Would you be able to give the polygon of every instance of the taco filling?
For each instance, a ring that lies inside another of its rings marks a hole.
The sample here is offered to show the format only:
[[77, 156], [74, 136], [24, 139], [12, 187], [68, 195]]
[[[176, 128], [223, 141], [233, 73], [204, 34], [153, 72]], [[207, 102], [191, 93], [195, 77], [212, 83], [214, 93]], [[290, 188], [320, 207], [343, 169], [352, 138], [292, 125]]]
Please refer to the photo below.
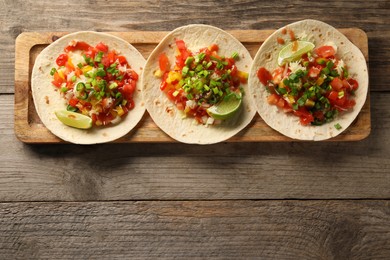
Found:
[[[293, 60], [284, 62], [285, 63], [271, 71], [261, 66], [257, 71], [257, 76], [259, 80], [265, 87], [268, 93], [267, 102], [278, 107], [288, 113], [299, 117], [301, 125], [322, 125], [335, 119], [339, 114], [353, 109], [356, 103], [354, 99], [355, 92], [358, 88], [359, 84], [348, 72], [348, 68], [342, 59], [337, 56], [337, 48], [335, 44], [329, 43], [330, 44], [319, 46], [306, 52]], [[299, 44], [308, 46], [302, 42], [295, 40], [291, 42], [292, 48]], [[336, 130], [342, 126], [335, 124]]]
[[[200, 124], [206, 125], [219, 124], [224, 117], [215, 115], [211, 111], [213, 106], [217, 106], [223, 102], [230, 102], [234, 100], [241, 100], [244, 93], [241, 84], [246, 84], [248, 79], [248, 74], [237, 69], [236, 62], [239, 58], [238, 52], [233, 52], [230, 57], [219, 56], [218, 52], [219, 48], [217, 44], [213, 44], [208, 47], [203, 48], [196, 52], [190, 51], [183, 40], [177, 39], [175, 41], [177, 52], [176, 59], [173, 65], [165, 53], [160, 53], [158, 61], [159, 69], [155, 71], [154, 75], [161, 79], [160, 90], [163, 91], [169, 100], [174, 103], [177, 109], [183, 112], [184, 117], [193, 117]], [[235, 111], [230, 111], [231, 113], [227, 113], [228, 117], [233, 115]]]
[[59, 90], [61, 96], [65, 99], [68, 111], [78, 112], [91, 118], [94, 126], [108, 125], [118, 123], [135, 105], [133, 98], [133, 94], [136, 88], [136, 84], [138, 80], [138, 74], [133, 70], [125, 57], [115, 50], [109, 48], [109, 46], [102, 42], [98, 43], [96, 46], [92, 46], [85, 42], [72, 40], [64, 49], [64, 52], [57, 56], [56, 61], [57, 66], [51, 69], [50, 74], [52, 77], [52, 85]]

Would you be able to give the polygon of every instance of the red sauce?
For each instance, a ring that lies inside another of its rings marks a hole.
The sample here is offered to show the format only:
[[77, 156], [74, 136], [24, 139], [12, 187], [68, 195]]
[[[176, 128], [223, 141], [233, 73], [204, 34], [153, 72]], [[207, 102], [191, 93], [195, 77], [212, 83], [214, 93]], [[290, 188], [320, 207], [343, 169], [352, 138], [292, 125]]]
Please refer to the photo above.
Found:
[[277, 40], [278, 44], [282, 44], [281, 45], [285, 44], [285, 42], [282, 38], [278, 37]]
[[257, 70], [257, 75], [260, 81], [263, 85], [267, 85], [268, 81], [271, 80], [272, 80], [272, 75], [268, 70], [263, 67], [260, 67], [258, 71]]
[[285, 28], [283, 28], [281, 32], [281, 33], [285, 35], [287, 33], [287, 29]]
[[292, 30], [288, 30], [288, 32], [290, 36], [291, 41], [295, 41], [295, 35], [293, 31]]

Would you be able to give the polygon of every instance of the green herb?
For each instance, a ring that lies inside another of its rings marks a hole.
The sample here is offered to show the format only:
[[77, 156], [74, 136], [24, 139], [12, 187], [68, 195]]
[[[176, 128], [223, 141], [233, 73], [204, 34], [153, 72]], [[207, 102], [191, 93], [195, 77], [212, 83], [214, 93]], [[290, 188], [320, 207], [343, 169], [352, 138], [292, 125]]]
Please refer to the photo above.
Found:
[[96, 76], [102, 77], [106, 76], [106, 73], [104, 69], [100, 68], [96, 71]]
[[97, 62], [101, 62], [102, 58], [104, 53], [101, 51], [100, 50], [96, 56], [95, 55], [94, 61]]
[[52, 76], [57, 72], [56, 68], [52, 68], [50, 72], [51, 77]]
[[238, 52], [233, 52], [231, 56], [231, 58], [235, 59], [233, 60], [238, 60], [239, 59], [239, 55]]
[[333, 126], [338, 130], [341, 130], [342, 128], [340, 124], [338, 123]]
[[194, 57], [189, 57], [185, 60], [185, 64], [188, 66], [190, 66], [194, 60]]
[[112, 90], [117, 88], [118, 86], [119, 85], [115, 82], [114, 82], [109, 85], [109, 89], [111, 89]]

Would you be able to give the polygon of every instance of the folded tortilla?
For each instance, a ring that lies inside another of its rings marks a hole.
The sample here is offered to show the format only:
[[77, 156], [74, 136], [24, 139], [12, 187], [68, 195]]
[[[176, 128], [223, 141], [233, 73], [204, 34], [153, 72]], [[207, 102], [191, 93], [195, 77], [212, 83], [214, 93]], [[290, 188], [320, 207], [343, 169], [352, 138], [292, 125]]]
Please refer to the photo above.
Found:
[[132, 68], [141, 76], [145, 64], [145, 60], [141, 54], [134, 47], [124, 40], [109, 34], [86, 31], [66, 35], [57, 40], [44, 49], [39, 55], [36, 60], [33, 68], [31, 81], [32, 95], [37, 112], [42, 122], [53, 134], [66, 141], [78, 144], [92, 144], [109, 142], [124, 136], [136, 126], [141, 119], [145, 111], [145, 107], [142, 99], [140, 79], [137, 83], [137, 87], [133, 97], [136, 106], [125, 115], [119, 123], [106, 126], [93, 127], [87, 130], [78, 129], [67, 126], [57, 119], [54, 112], [58, 110], [66, 110], [67, 105], [65, 100], [60, 94], [58, 89], [51, 83], [53, 78], [50, 74], [51, 69], [56, 66], [56, 59], [60, 53], [64, 53], [64, 48], [73, 40], [84, 41], [93, 46], [101, 42], [107, 44], [110, 49], [114, 49], [124, 55]]
[[[262, 44], [255, 57], [250, 72], [248, 84], [257, 110], [261, 117], [268, 125], [282, 134], [291, 138], [302, 140], [325, 140], [336, 136], [348, 128], [358, 115], [366, 100], [368, 89], [368, 73], [367, 64], [362, 52], [341, 33], [333, 27], [325, 23], [314, 20], [303, 20], [286, 26], [277, 30]], [[285, 33], [285, 29], [292, 30], [297, 38], [302, 37], [314, 43], [316, 47], [323, 46], [332, 41], [337, 47], [336, 56], [344, 61], [348, 68], [349, 75], [358, 81], [359, 85], [354, 98], [356, 104], [351, 111], [341, 113], [331, 122], [318, 126], [314, 126], [310, 125], [306, 126], [301, 125], [298, 117], [277, 108], [277, 106], [268, 104], [267, 99], [268, 93], [265, 87], [259, 80], [257, 76], [257, 71], [260, 67], [264, 67], [271, 72], [278, 67], [277, 63], [279, 51], [285, 46], [278, 43], [278, 38], [288, 39], [289, 35]], [[342, 128], [340, 131], [335, 128], [334, 124], [339, 124]]]
[[252, 61], [250, 54], [241, 42], [228, 33], [218, 28], [206, 25], [196, 24], [180, 27], [169, 33], [158, 45], [151, 54], [147, 60], [142, 78], [143, 94], [146, 108], [155, 123], [167, 134], [178, 141], [185, 143], [204, 144], [210, 144], [224, 141], [233, 136], [246, 127], [251, 121], [256, 113], [256, 110], [248, 93], [248, 84], [241, 85], [246, 93], [243, 98], [241, 109], [230, 118], [217, 125], [209, 125], [207, 126], [197, 123], [195, 119], [191, 117], [183, 118], [183, 114], [166, 96], [160, 89], [161, 78], [156, 77], [154, 73], [159, 67], [159, 54], [165, 52], [169, 59], [171, 64], [175, 63], [176, 50], [175, 39], [179, 39], [184, 40], [188, 49], [194, 52], [198, 52], [200, 48], [208, 47], [212, 44], [217, 44], [219, 48], [218, 54], [222, 56], [230, 56], [234, 51], [238, 52], [240, 58], [236, 63], [239, 70], [249, 72]]

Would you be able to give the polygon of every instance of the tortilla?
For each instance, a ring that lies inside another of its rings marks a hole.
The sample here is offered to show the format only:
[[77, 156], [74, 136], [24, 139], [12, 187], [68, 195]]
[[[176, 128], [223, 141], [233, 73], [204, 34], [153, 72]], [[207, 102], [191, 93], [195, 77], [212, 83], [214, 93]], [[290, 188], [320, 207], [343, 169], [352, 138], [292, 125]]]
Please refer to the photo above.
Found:
[[50, 74], [51, 69], [56, 66], [55, 61], [59, 54], [64, 52], [64, 48], [73, 40], [84, 41], [94, 46], [100, 42], [107, 44], [109, 48], [117, 51], [124, 55], [132, 68], [140, 75], [141, 75], [145, 62], [144, 58], [134, 47], [124, 40], [108, 34], [86, 31], [69, 34], [62, 37], [51, 44], [42, 51], [37, 58], [33, 67], [31, 84], [33, 100], [38, 114], [42, 122], [53, 134], [66, 141], [78, 144], [92, 144], [109, 142], [124, 136], [136, 126], [141, 119], [145, 111], [145, 108], [142, 100], [140, 79], [137, 82], [136, 90], [133, 97], [136, 106], [125, 115], [119, 123], [106, 126], [93, 127], [87, 130], [73, 128], [65, 125], [58, 120], [54, 112], [58, 110], [66, 110], [66, 103], [64, 98], [60, 94], [57, 88], [52, 85], [53, 78]]
[[148, 58], [142, 78], [143, 94], [146, 108], [153, 120], [165, 133], [179, 142], [199, 144], [210, 144], [224, 141], [235, 135], [249, 124], [256, 113], [256, 110], [249, 95], [247, 84], [241, 84], [245, 92], [241, 109], [235, 113], [233, 117], [225, 120], [220, 124], [207, 126], [197, 123], [195, 119], [191, 117], [183, 118], [183, 113], [177, 109], [175, 105], [169, 100], [160, 88], [161, 79], [155, 76], [154, 73], [159, 67], [159, 54], [165, 52], [169, 59], [171, 64], [175, 63], [176, 48], [175, 43], [175, 39], [179, 39], [184, 40], [188, 49], [195, 53], [202, 48], [215, 44], [219, 46], [218, 54], [228, 57], [235, 51], [239, 54], [240, 58], [236, 63], [239, 70], [248, 72], [251, 65], [252, 59], [249, 52], [238, 40], [228, 33], [218, 28], [206, 25], [195, 24], [181, 27], [180, 27], [171, 32], [161, 41]]
[[[338, 30], [327, 24], [316, 20], [303, 20], [286, 26], [277, 30], [262, 44], [255, 57], [250, 71], [249, 82], [250, 92], [258, 112], [263, 120], [272, 128], [284, 135], [294, 139], [305, 140], [325, 140], [336, 136], [345, 130], [356, 118], [364, 104], [367, 96], [368, 88], [368, 71], [366, 61], [361, 51], [342, 34]], [[337, 51], [336, 56], [342, 59], [347, 66], [351, 76], [358, 81], [359, 87], [355, 94], [355, 98], [356, 104], [352, 110], [347, 112], [341, 113], [332, 122], [326, 123], [320, 126], [314, 126], [310, 125], [306, 126], [301, 125], [298, 118], [290, 113], [286, 113], [274, 105], [267, 104], [267, 97], [269, 94], [266, 90], [265, 86], [260, 82], [257, 76], [257, 71], [261, 66], [272, 72], [277, 66], [278, 55], [284, 45], [278, 44], [278, 38], [282, 38], [287, 41], [290, 35], [285, 33], [284, 29], [292, 30], [297, 38], [300, 36], [306, 36], [308, 40], [314, 43], [316, 47], [324, 45], [328, 42], [333, 42], [337, 47]], [[335, 128], [335, 124], [339, 124], [342, 128], [340, 131]]]

